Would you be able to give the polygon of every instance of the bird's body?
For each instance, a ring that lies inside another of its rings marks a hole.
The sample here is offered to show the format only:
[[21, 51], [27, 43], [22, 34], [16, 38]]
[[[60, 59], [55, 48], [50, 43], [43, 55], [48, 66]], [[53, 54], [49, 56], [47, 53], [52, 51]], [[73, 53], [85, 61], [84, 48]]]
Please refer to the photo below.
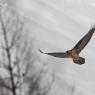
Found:
[[68, 50], [66, 53], [68, 57], [66, 58], [72, 58], [73, 62], [77, 64], [84, 64], [85, 63], [85, 59], [79, 56], [79, 54], [77, 54], [75, 50]]
[[85, 59], [79, 56], [79, 54], [84, 48], [88, 43], [90, 40], [95, 30], [95, 26], [93, 26], [85, 36], [74, 46], [74, 48], [65, 52], [60, 52], [48, 53], [44, 53], [44, 52], [40, 50], [41, 54], [42, 53], [56, 57], [63, 58], [72, 58], [74, 63], [79, 64], [84, 64], [85, 63]]
[[73, 50], [68, 50], [70, 51], [67, 51], [68, 58], [77, 59], [79, 58], [78, 54]]

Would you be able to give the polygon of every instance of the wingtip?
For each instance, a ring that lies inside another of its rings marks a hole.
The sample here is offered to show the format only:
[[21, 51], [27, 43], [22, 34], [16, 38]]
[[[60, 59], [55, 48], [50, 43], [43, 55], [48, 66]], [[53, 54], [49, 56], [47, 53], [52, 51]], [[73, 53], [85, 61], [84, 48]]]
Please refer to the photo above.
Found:
[[95, 31], [95, 22], [94, 25], [92, 27]]
[[43, 51], [39, 49], [40, 52], [43, 53], [45, 53]]

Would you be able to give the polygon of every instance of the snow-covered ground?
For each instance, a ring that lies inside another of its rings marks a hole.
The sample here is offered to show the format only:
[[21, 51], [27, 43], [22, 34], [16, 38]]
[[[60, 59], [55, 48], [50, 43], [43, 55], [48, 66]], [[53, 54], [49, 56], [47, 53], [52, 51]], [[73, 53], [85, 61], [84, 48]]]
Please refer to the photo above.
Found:
[[[26, 15], [30, 17], [31, 17], [32, 24], [31, 25], [31, 36], [35, 38], [36, 39], [35, 43], [37, 48], [39, 48], [46, 52], [63, 51], [70, 49], [88, 32], [91, 27], [95, 22], [95, 0], [7, 0], [10, 7], [14, 8], [17, 11], [23, 15], [25, 14]], [[83, 65], [77, 65], [73, 63], [71, 59], [61, 59], [52, 57], [45, 55], [39, 53], [39, 54], [43, 61], [43, 59], [48, 61], [48, 65], [49, 65], [51, 69], [54, 69], [56, 75], [56, 79], [54, 84], [53, 89], [51, 92], [51, 95], [95, 95], [95, 55], [94, 57], [95, 51], [95, 34], [94, 34], [90, 42], [87, 46], [81, 53], [80, 55], [85, 58], [86, 58], [86, 63]]]

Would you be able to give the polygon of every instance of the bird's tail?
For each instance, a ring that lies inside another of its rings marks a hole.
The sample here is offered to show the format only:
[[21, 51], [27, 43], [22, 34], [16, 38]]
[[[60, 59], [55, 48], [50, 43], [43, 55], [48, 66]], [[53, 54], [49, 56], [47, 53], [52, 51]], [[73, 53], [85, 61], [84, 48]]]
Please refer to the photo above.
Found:
[[73, 59], [74, 63], [81, 65], [85, 63], [85, 58], [79, 57], [79, 60], [74, 60]]

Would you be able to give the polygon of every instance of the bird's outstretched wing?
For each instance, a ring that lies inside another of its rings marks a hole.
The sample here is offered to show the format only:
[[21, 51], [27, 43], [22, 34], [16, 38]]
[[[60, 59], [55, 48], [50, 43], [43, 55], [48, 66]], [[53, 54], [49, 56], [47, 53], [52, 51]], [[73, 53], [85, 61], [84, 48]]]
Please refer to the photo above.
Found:
[[93, 26], [85, 36], [74, 46], [73, 50], [75, 50], [77, 54], [79, 54], [83, 48], [87, 45], [91, 38], [95, 30], [95, 26]]
[[63, 58], [67, 58], [67, 56], [68, 58], [67, 53], [59, 52], [49, 53], [45, 53], [39, 49], [40, 52], [54, 57]]

